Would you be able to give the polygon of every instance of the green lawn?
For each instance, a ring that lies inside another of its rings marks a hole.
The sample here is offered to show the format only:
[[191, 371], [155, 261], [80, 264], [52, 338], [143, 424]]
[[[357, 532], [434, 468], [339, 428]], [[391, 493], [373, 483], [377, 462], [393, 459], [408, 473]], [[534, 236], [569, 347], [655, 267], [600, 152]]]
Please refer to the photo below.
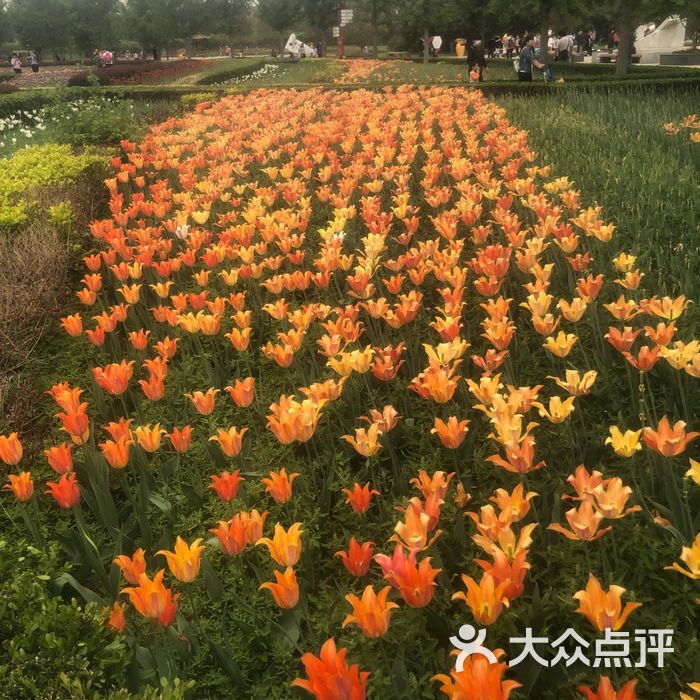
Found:
[[506, 109], [511, 120], [529, 132], [530, 142], [544, 161], [552, 164], [556, 173], [574, 180], [588, 203], [604, 205], [607, 217], [618, 227], [618, 245], [639, 256], [642, 268], [647, 271], [646, 286], [660, 293], [683, 293], [696, 299], [700, 296], [700, 258], [697, 254], [697, 242], [700, 229], [700, 147], [682, 136], [672, 137], [665, 134], [663, 124], [680, 120], [697, 110], [700, 96], [698, 89], [659, 95], [641, 88], [622, 94], [595, 94], [583, 90], [539, 97], [502, 97], [497, 100]]

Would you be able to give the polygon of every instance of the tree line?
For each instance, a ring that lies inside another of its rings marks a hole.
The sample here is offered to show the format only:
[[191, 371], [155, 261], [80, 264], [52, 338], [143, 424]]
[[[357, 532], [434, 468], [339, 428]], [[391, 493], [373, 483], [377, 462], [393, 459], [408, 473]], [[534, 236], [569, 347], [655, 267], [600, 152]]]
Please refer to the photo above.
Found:
[[[89, 56], [96, 47], [159, 49], [175, 49], [190, 45], [193, 36], [204, 35], [212, 41], [239, 47], [257, 45], [274, 47], [285, 41], [289, 31], [295, 31], [308, 41], [332, 43], [332, 28], [338, 24], [338, 0], [0, 0], [0, 45], [9, 49], [32, 49], [41, 53], [65, 53]], [[621, 63], [625, 63], [632, 47], [634, 27], [641, 22], [661, 19], [673, 13], [688, 17], [692, 26], [700, 27], [700, 2], [695, 0], [483, 0], [343, 0], [342, 7], [355, 10], [354, 22], [346, 28], [346, 42], [368, 47], [375, 55], [379, 46], [418, 51], [422, 37], [439, 33], [448, 44], [455, 37], [486, 40], [496, 34], [529, 32], [545, 34], [549, 28], [557, 32], [596, 29], [600, 37], [615, 29], [619, 34]]]

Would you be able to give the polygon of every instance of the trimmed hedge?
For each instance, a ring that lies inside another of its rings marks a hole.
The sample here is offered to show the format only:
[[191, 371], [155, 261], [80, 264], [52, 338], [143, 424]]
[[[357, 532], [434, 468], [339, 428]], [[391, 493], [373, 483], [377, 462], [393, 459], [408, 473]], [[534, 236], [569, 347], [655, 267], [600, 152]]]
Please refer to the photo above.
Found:
[[[57, 93], [51, 89], [24, 90], [8, 94], [0, 94], [0, 118], [16, 112], [37, 109], [57, 99], [76, 99], [93, 93], [117, 98], [149, 101], [178, 100], [185, 95], [203, 94], [205, 99], [213, 93], [220, 95], [243, 93], [262, 88], [260, 86], [250, 85], [236, 87], [199, 84], [197, 85], [132, 86], [93, 88], [70, 88]], [[700, 93], [700, 72], [695, 71], [691, 78], [623, 80], [604, 80], [581, 83], [573, 81], [560, 84], [545, 83], [541, 81], [526, 83], [506, 81], [477, 84], [470, 84], [463, 82], [443, 82], [440, 86], [468, 86], [480, 90], [487, 96], [511, 95], [541, 95], [556, 92], [579, 91], [589, 92], [632, 90], [639, 88], [658, 94], [676, 91], [690, 91]], [[394, 83], [368, 83], [328, 84], [266, 85], [263, 89], [276, 89], [297, 90], [326, 87], [342, 91], [362, 89], [369, 90], [382, 90], [388, 87], [396, 87]]]
[[[637, 64], [631, 65], [627, 75], [623, 78], [618, 78], [615, 74], [616, 67], [614, 63], [610, 64], [589, 64], [578, 62], [558, 62], [554, 61], [550, 63], [555, 73], [569, 81], [593, 79], [599, 80], [604, 79], [612, 81], [671, 78], [690, 78], [697, 77], [697, 70], [690, 68]], [[466, 58], [452, 56], [430, 58], [430, 64], [437, 64], [442, 63], [467, 66]], [[487, 67], [503, 66], [512, 65], [512, 60], [502, 59], [487, 59]], [[413, 56], [409, 59], [396, 59], [416, 63], [422, 63], [422, 58]]]

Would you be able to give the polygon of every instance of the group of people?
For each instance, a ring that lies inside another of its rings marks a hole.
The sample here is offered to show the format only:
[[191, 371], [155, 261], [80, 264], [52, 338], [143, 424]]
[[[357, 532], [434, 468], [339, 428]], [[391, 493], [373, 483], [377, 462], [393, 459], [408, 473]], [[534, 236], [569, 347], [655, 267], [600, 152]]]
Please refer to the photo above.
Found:
[[97, 68], [101, 68], [114, 65], [114, 55], [112, 51], [108, 49], [95, 49], [93, 53], [93, 61]]
[[547, 47], [550, 53], [553, 54], [556, 61], [568, 61], [574, 52], [578, 54], [582, 53], [586, 55], [591, 56], [593, 52], [593, 47], [597, 38], [596, 30], [584, 31], [581, 30], [575, 33], [557, 35], [553, 33], [549, 36]]
[[[9, 62], [11, 67], [16, 75], [21, 75], [23, 66], [22, 61], [18, 53], [13, 53], [10, 58]], [[39, 61], [38, 56], [35, 51], [30, 51], [27, 56], [27, 64], [31, 69], [35, 73], [39, 71]]]

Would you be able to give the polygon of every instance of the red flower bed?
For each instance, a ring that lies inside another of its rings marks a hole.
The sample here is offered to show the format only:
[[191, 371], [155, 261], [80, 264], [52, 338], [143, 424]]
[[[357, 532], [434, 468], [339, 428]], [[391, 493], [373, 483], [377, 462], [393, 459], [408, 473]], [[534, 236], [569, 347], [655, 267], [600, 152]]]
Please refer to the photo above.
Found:
[[[99, 68], [92, 71], [101, 85], [108, 85], [121, 84], [125, 85], [151, 83], [157, 83], [164, 79], [168, 79], [194, 72], [203, 68], [204, 62], [200, 60], [182, 60], [170, 62], [163, 62], [159, 61], [124, 63], [118, 64], [108, 67]], [[86, 71], [75, 75], [69, 81], [69, 86], [88, 86], [90, 72]]]

